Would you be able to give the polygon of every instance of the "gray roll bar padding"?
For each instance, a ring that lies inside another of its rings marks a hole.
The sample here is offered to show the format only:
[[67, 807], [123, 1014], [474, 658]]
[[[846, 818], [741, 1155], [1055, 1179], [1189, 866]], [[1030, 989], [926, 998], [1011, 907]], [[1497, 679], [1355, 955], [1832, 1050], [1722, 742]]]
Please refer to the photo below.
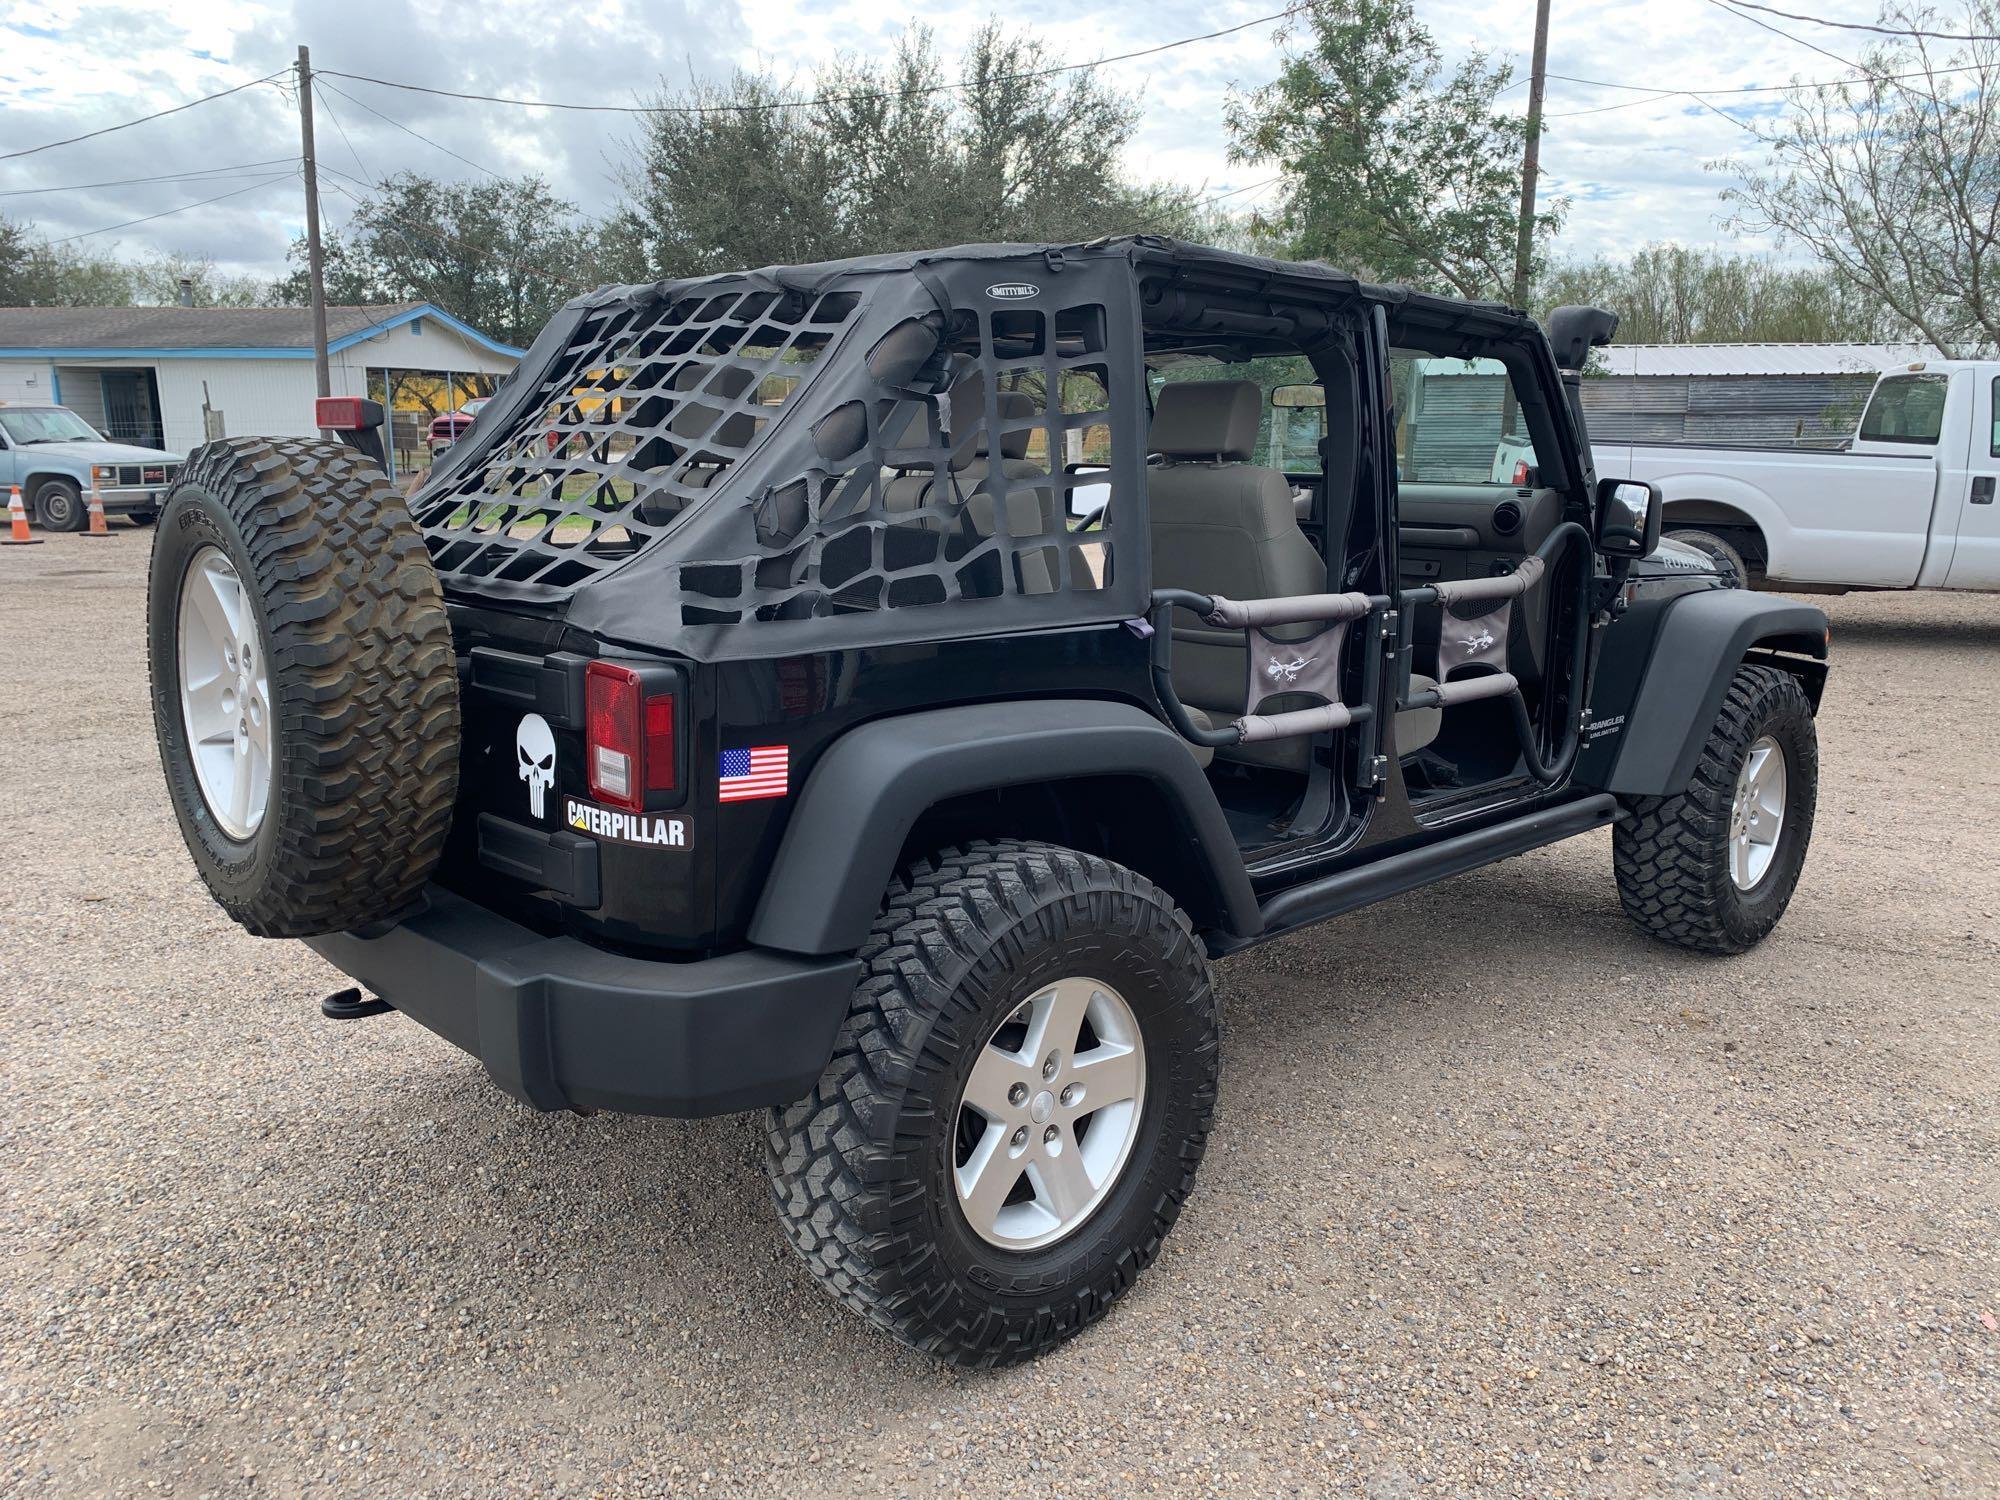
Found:
[[1256, 743], [1294, 736], [1330, 732], [1348, 727], [1353, 721], [1353, 711], [1348, 707], [1338, 703], [1270, 715], [1247, 714], [1233, 721], [1241, 733], [1241, 743]]
[[1505, 696], [1518, 690], [1518, 681], [1512, 674], [1503, 672], [1455, 679], [1441, 683], [1433, 690], [1437, 707], [1444, 708], [1468, 702]]
[[1367, 594], [1353, 593], [1291, 596], [1241, 601], [1218, 595], [1212, 596], [1212, 609], [1204, 618], [1205, 623], [1222, 628], [1243, 628], [1295, 624], [1351, 621], [1367, 614], [1373, 602]]
[[1511, 573], [1461, 581], [1443, 581], [1428, 585], [1433, 591], [1438, 603], [1447, 607], [1467, 603], [1505, 600], [1519, 597], [1540, 580], [1547, 566], [1541, 556], [1532, 554], [1523, 559]]

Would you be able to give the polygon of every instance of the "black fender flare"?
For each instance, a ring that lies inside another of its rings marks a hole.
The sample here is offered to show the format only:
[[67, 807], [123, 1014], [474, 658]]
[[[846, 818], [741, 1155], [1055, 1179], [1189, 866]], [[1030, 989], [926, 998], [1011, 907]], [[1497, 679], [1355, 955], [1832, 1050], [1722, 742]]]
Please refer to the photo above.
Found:
[[[1592, 689], [1593, 720], [1617, 711], [1616, 699], [1626, 699], [1625, 718], [1608, 771], [1596, 783], [1620, 796], [1666, 796], [1685, 790], [1737, 666], [1754, 650], [1765, 649], [1813, 659], [1813, 671], [1820, 674], [1827, 651], [1827, 621], [1822, 609], [1795, 600], [1738, 589], [1715, 589], [1680, 595], [1663, 610], [1638, 682], [1624, 685], [1600, 682]], [[1612, 665], [1608, 650], [1599, 666]]]
[[853, 952], [867, 939], [912, 825], [932, 805], [952, 796], [1082, 776], [1125, 775], [1152, 782], [1174, 810], [1189, 860], [1202, 868], [1229, 936], [1245, 940], [1261, 930], [1262, 922], [1248, 876], [1219, 804], [1184, 741], [1159, 721], [1131, 704], [1097, 700], [1048, 699], [961, 706], [875, 719], [843, 734], [819, 758], [800, 793], [748, 931], [756, 946], [811, 956]]

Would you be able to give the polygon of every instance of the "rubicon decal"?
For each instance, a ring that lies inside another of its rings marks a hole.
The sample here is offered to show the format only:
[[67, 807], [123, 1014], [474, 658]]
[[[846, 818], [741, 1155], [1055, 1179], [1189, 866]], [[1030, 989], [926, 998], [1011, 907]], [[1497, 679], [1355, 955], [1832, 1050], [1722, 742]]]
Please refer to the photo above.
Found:
[[565, 820], [572, 829], [612, 841], [649, 847], [688, 848], [687, 822], [684, 818], [627, 813], [572, 799], [566, 799]]
[[766, 798], [780, 798], [788, 795], [788, 746], [758, 746], [721, 751], [718, 787], [720, 802], [728, 802]]

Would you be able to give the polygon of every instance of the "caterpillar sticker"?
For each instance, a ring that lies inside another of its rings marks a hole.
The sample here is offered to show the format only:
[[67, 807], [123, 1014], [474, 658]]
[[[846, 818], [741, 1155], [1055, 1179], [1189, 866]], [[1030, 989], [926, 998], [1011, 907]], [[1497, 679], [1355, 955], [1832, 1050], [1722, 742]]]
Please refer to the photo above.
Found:
[[687, 821], [680, 817], [634, 814], [608, 809], [574, 799], [566, 799], [565, 818], [569, 828], [603, 839], [641, 846], [683, 849], [688, 847]]

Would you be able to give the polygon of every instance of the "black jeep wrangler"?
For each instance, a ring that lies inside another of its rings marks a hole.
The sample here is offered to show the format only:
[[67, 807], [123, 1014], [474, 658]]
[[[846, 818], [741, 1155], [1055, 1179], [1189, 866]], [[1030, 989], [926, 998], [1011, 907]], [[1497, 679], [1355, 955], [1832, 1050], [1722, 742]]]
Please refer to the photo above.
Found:
[[685, 1115], [764, 1109], [770, 1181], [787, 1234], [830, 1291], [898, 1337], [953, 1362], [1002, 1363], [1045, 1349], [1097, 1318], [1153, 1258], [1192, 1185], [1216, 1101], [1219, 1036], [1210, 960], [1423, 884], [1609, 823], [1624, 908], [1649, 933], [1714, 954], [1746, 950], [1777, 922], [1797, 882], [1812, 826], [1827, 625], [1817, 608], [1730, 587], [1698, 555], [1660, 544], [1657, 493], [1592, 471], [1577, 374], [1616, 319], [1564, 308], [1545, 334], [1522, 313], [1365, 284], [1334, 272], [1141, 237], [1065, 246], [979, 245], [605, 290], [570, 303], [407, 505], [363, 455], [335, 441], [226, 439], [191, 455], [164, 510], [152, 559], [149, 632], [156, 727], [179, 824], [215, 898], [253, 934], [301, 938], [364, 986], [327, 1002], [335, 1016], [399, 1009], [478, 1057], [501, 1088], [532, 1107]]

